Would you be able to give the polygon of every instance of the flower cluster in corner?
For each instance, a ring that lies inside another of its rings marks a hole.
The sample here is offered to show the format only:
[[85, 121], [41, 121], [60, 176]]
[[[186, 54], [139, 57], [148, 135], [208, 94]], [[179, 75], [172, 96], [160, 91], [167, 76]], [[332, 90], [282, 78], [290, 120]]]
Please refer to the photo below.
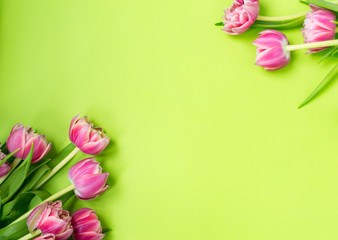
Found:
[[[81, 118], [78, 114], [72, 119], [69, 130], [69, 138], [71, 143], [52, 159], [45, 159], [51, 147], [45, 136], [37, 133], [30, 127], [26, 127], [22, 124], [14, 125], [5, 144], [0, 147], [0, 236], [9, 240], [17, 239], [22, 240], [30, 239], [41, 240], [66, 240], [71, 237], [76, 240], [102, 240], [104, 236], [100, 222], [94, 210], [87, 208], [79, 209], [71, 214], [63, 206], [74, 194], [78, 199], [85, 200], [94, 199], [105, 192], [109, 187], [107, 183], [109, 173], [103, 173], [100, 164], [93, 156], [82, 160], [74, 164], [68, 172], [69, 185], [52, 195], [40, 187], [47, 182], [61, 169], [80, 151], [86, 154], [93, 155], [99, 154], [108, 146], [110, 139], [101, 128], [95, 127], [88, 117]], [[26, 228], [21, 226], [27, 224]]]
[[[338, 50], [338, 41], [335, 37], [337, 30], [336, 26], [337, 22], [336, 16], [338, 12], [338, 3], [330, 2], [323, 0], [310, 0], [302, 1], [309, 5], [310, 11], [305, 12], [288, 16], [268, 17], [259, 15], [260, 6], [258, 0], [234, 0], [232, 6], [224, 10], [224, 21], [216, 24], [218, 26], [223, 26], [223, 31], [231, 35], [237, 35], [242, 34], [247, 31], [250, 27], [257, 27], [267, 29], [259, 33], [259, 37], [252, 43], [256, 46], [256, 60], [255, 65], [259, 66], [268, 71], [275, 71], [284, 68], [289, 64], [291, 57], [291, 52], [296, 50], [307, 49], [308, 54], [319, 52], [330, 48], [322, 60], [330, 56], [334, 57]], [[303, 44], [290, 45], [286, 35], [274, 29], [284, 28], [283, 29], [296, 27], [302, 25], [304, 26], [301, 30], [304, 40]], [[333, 68], [319, 85], [299, 107], [302, 107], [316, 97], [323, 88], [327, 86], [330, 81], [337, 77], [338, 71], [338, 64], [336, 63]]]

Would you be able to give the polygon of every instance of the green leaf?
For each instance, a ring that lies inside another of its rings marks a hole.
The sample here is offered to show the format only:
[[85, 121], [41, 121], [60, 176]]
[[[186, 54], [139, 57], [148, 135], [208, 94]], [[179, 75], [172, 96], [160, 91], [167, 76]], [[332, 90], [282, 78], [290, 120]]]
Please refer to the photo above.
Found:
[[30, 166], [33, 153], [33, 143], [30, 151], [28, 155], [24, 161], [19, 167], [15, 169], [13, 173], [9, 175], [9, 176], [4, 183], [0, 186], [0, 190], [1, 202], [3, 204], [10, 200], [13, 195], [17, 192], [22, 185], [27, 175]]
[[333, 11], [338, 12], [338, 4], [336, 3], [330, 2], [323, 0], [306, 0], [308, 3], [313, 4], [320, 7], [328, 9]]
[[217, 22], [219, 23], [215, 23], [215, 26], [224, 26], [224, 23], [222, 22]]
[[59, 200], [61, 200], [64, 209], [70, 209], [72, 205], [77, 198], [75, 196], [74, 191], [71, 191], [67, 193], [60, 197]]
[[0, 166], [5, 162], [16, 153], [19, 149], [18, 149], [13, 152], [7, 155], [4, 159], [0, 161]]
[[102, 233], [107, 233], [112, 231], [112, 228], [103, 228], [102, 231]]
[[309, 4], [306, 0], [300, 0], [299, 2], [306, 5], [310, 5]]
[[29, 174], [22, 186], [19, 193], [23, 193], [28, 191], [32, 189], [42, 178], [50, 172], [50, 167], [45, 164], [43, 165], [42, 165], [33, 172]]
[[65, 147], [55, 158], [48, 162], [48, 167], [49, 165], [50, 169], [52, 169], [60, 162], [66, 157], [74, 150], [76, 146], [72, 143], [71, 143]]
[[306, 99], [298, 108], [298, 109], [302, 107], [308, 103], [316, 97], [333, 79], [335, 79], [336, 76], [338, 72], [338, 64], [336, 64], [333, 68], [323, 80], [311, 94]]
[[16, 240], [23, 236], [24, 236], [29, 233], [28, 228], [26, 223], [26, 219], [24, 219], [12, 225], [8, 225], [7, 227], [0, 229], [0, 240]]
[[47, 192], [38, 190], [40, 191], [35, 191], [23, 193], [21, 194], [16, 198], [12, 201], [7, 203], [8, 204], [3, 205], [0, 224], [1, 226], [5, 226], [7, 225], [36, 206], [43, 202], [43, 200], [50, 196], [51, 195]]
[[317, 62], [320, 63], [326, 59], [327, 58], [332, 56], [333, 57], [337, 57], [336, 54], [338, 51], [338, 46], [335, 46], [328, 48], [327, 53]]
[[297, 18], [288, 20], [280, 21], [272, 21], [256, 20], [253, 25], [254, 27], [269, 28], [277, 29], [286, 28], [290, 28], [299, 26], [303, 24], [305, 17], [299, 17]]
[[1, 147], [1, 151], [4, 152], [5, 149], [6, 151], [6, 141]]

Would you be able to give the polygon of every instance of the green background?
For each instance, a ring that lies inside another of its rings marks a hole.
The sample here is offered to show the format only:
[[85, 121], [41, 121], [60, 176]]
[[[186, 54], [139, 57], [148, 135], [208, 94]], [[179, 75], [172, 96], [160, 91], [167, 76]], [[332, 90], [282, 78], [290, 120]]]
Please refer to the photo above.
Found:
[[[193, 240], [218, 239], [245, 240], [336, 240], [338, 235], [338, 176], [337, 172], [338, 98], [338, 84], [332, 84], [327, 91], [305, 108], [297, 110], [298, 106], [331, 68], [333, 62], [317, 63], [321, 55], [306, 56], [304, 50], [293, 53], [289, 66], [277, 72], [267, 72], [254, 65], [255, 48], [251, 43], [262, 29], [252, 29], [242, 36], [228, 36], [213, 24], [221, 20], [223, 9], [231, 4], [231, 0], [172, 0], [168, 1], [148, 0], [143, 1], [131, 0], [1, 0], [0, 5], [0, 141], [5, 141], [13, 125], [18, 122], [32, 126], [54, 143], [51, 156], [68, 144], [68, 129], [71, 118], [78, 113], [86, 114], [99, 126], [103, 127], [115, 142], [98, 159], [110, 174], [111, 189], [97, 199], [85, 202], [77, 201], [74, 209], [84, 206], [96, 209], [104, 226], [114, 229], [105, 239], [126, 240]], [[286, 15], [306, 11], [307, 7], [294, 0], [275, 1], [261, 0], [261, 13], [267, 15]], [[53, 193], [69, 184], [65, 169], [48, 186]], [[292, 43], [302, 43], [302, 37], [298, 29], [284, 31]], [[73, 162], [86, 157], [80, 153]]]

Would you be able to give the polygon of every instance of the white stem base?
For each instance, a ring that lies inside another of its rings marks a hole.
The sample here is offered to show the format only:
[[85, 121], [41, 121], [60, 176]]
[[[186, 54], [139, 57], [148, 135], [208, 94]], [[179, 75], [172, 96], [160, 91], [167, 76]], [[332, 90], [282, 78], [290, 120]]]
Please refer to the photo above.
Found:
[[302, 17], [306, 17], [304, 16], [308, 13], [306, 12], [302, 12], [304, 13], [301, 13], [285, 16], [270, 17], [266, 16], [259, 16], [258, 15], [257, 20], [264, 21], [283, 21], [290, 20]]
[[292, 51], [302, 49], [318, 48], [322, 47], [326, 47], [338, 45], [338, 39], [334, 39], [336, 40], [323, 41], [319, 42], [307, 43], [295, 45], [289, 45], [285, 47], [285, 50], [288, 51]]
[[36, 230], [33, 232], [28, 234], [23, 237], [22, 237], [17, 240], [28, 240], [32, 238], [37, 236], [37, 235], [41, 234], [41, 230]]
[[78, 153], [80, 149], [76, 147], [72, 152], [57, 165], [53, 168], [49, 174], [36, 185], [33, 189], [34, 190], [35, 190], [39, 188], [45, 183], [53, 176], [66, 164]]

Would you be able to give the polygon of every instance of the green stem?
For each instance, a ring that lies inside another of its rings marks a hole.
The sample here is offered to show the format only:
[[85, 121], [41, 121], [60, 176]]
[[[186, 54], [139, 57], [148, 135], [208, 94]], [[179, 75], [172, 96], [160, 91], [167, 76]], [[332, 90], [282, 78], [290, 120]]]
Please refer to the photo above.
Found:
[[[266, 22], [272, 22], [276, 24], [279, 23], [279, 24], [292, 21], [293, 20], [297, 20], [301, 18], [304, 18], [307, 12], [304, 12], [300, 13], [291, 15], [283, 16], [272, 17], [266, 16], [258, 16], [256, 20], [257, 22], [255, 23]], [[224, 24], [223, 22], [219, 22], [214, 25], [218, 26], [224, 26]]]
[[36, 185], [33, 189], [34, 190], [35, 190], [39, 188], [45, 183], [53, 176], [66, 164], [78, 153], [80, 149], [76, 147], [76, 148], [59, 163], [53, 168], [49, 174]]
[[0, 179], [0, 186], [7, 178], [15, 169], [19, 164], [20, 163], [22, 159], [18, 158], [15, 158], [12, 163], [11, 166], [10, 170], [4, 177]]
[[295, 45], [289, 45], [285, 47], [285, 50], [288, 51], [292, 51], [302, 49], [318, 48], [323, 47], [333, 46], [338, 45], [338, 39], [334, 39], [336, 40], [323, 41], [319, 42], [307, 43]]
[[41, 230], [38, 229], [34, 231], [33, 232], [26, 235], [18, 239], [19, 240], [28, 240], [32, 238], [37, 236], [37, 235], [41, 234]]
[[[53, 201], [57, 199], [67, 193], [75, 189], [76, 188], [72, 185], [71, 185], [67, 187], [54, 194], [48, 198], [44, 200], [44, 202], [51, 201]], [[21, 216], [10, 224], [11, 225], [22, 220], [23, 219], [27, 218], [29, 215], [33, 210], [36, 206]]]
[[265, 21], [285, 21], [295, 19], [302, 17], [306, 17], [304, 16], [308, 13], [307, 12], [303, 12], [301, 13], [285, 16], [270, 17], [266, 16], [258, 16], [256, 20]]

